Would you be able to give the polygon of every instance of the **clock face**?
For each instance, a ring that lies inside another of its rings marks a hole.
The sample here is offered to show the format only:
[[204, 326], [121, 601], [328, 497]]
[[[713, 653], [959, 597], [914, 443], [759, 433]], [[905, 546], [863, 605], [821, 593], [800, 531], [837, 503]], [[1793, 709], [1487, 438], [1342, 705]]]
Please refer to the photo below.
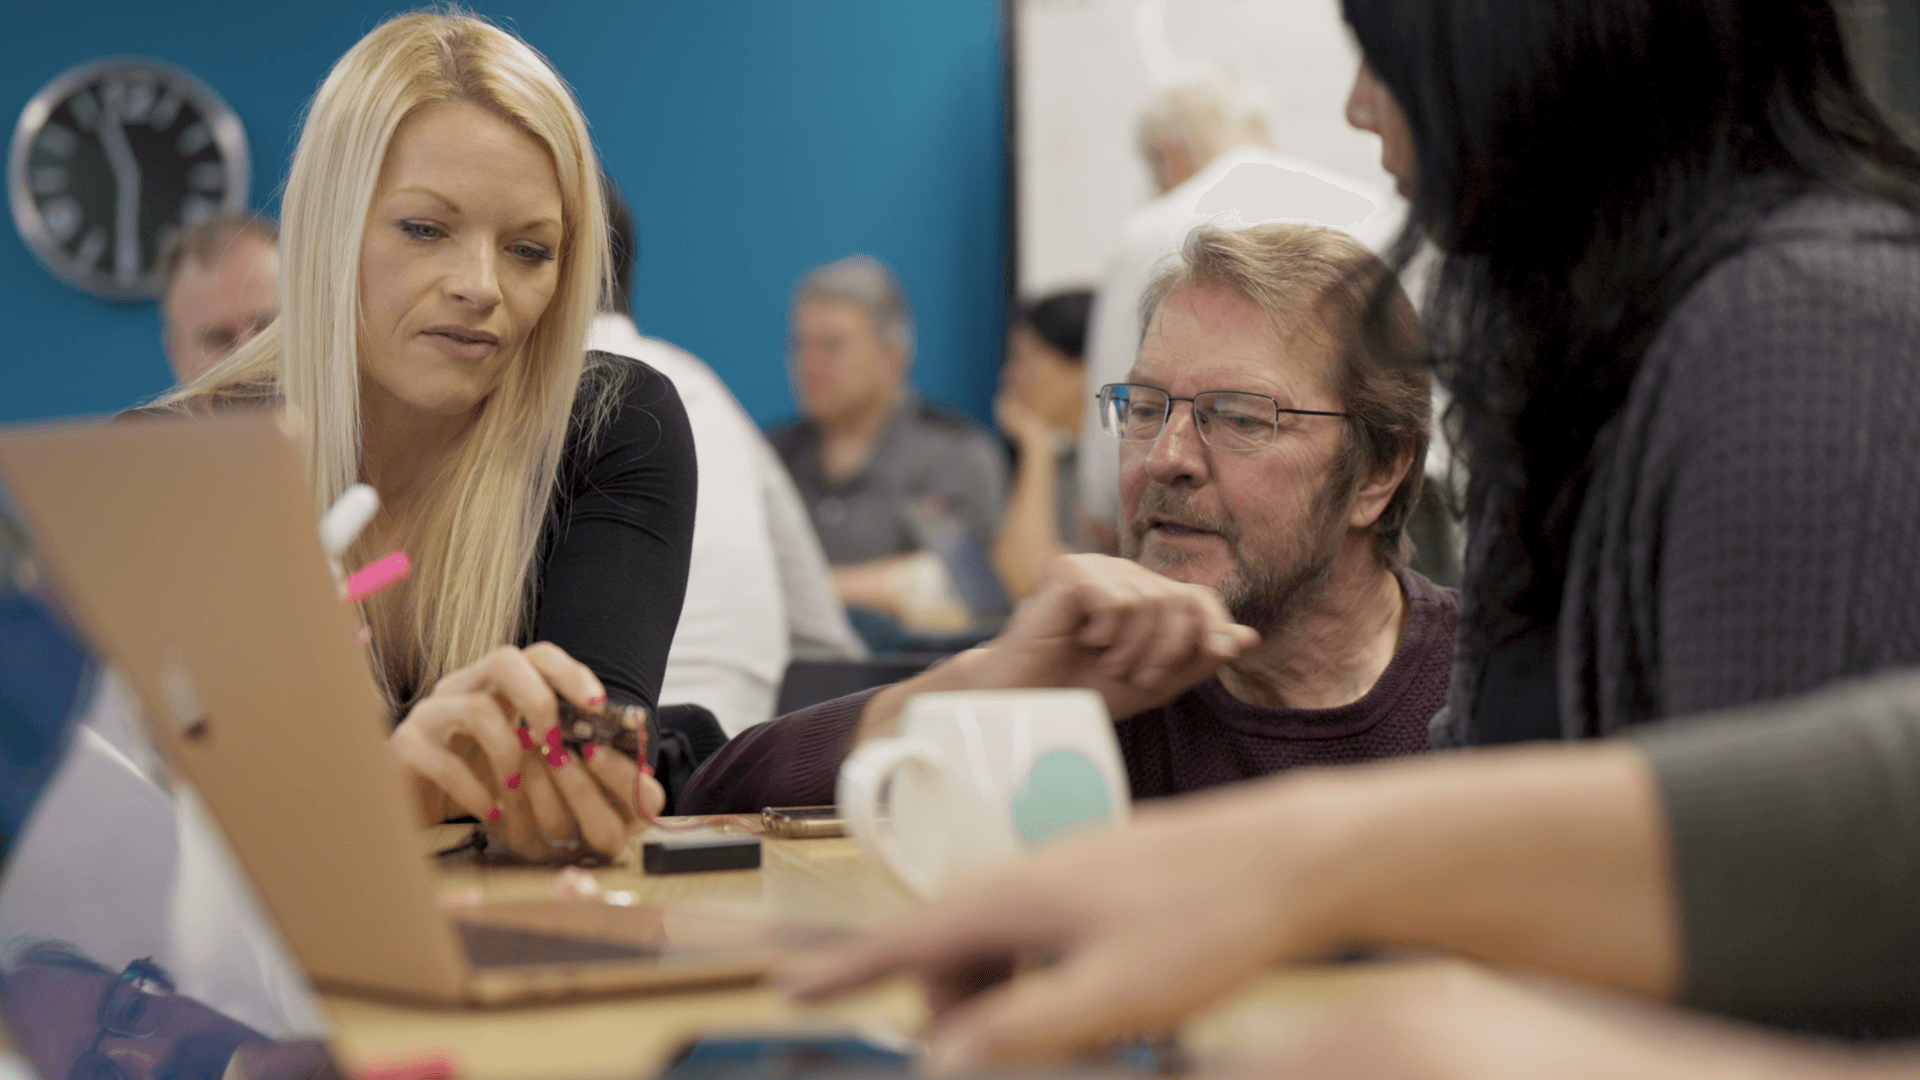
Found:
[[221, 214], [246, 212], [250, 164], [244, 132], [237, 116], [213, 90], [177, 66], [146, 58], [114, 58], [87, 63], [56, 78], [29, 101], [16, 126], [8, 160], [9, 197], [16, 228], [40, 262], [62, 280], [99, 296], [123, 299], [158, 297], [163, 286], [155, 269], [160, 255], [180, 229]]

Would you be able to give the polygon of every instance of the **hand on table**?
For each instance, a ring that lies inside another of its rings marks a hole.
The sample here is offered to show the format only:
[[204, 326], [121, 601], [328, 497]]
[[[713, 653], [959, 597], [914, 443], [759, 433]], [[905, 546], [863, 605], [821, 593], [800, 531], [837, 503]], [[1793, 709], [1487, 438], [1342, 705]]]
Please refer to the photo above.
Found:
[[605, 702], [605, 690], [591, 671], [552, 643], [541, 642], [523, 649], [503, 645], [482, 660], [443, 677], [395, 729], [390, 741], [405, 768], [460, 808], [488, 824], [489, 830], [522, 858], [544, 861], [571, 856], [580, 841], [602, 856], [617, 852], [643, 816], [657, 814], [666, 800], [659, 783], [622, 754], [605, 747], [590, 747], [577, 758], [559, 746], [556, 692], [585, 707]]

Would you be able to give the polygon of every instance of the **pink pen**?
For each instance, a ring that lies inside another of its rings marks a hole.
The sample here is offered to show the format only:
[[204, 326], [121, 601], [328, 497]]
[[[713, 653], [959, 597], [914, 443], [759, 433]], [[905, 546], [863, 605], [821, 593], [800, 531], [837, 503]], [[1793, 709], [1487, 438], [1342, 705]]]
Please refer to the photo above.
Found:
[[348, 577], [345, 582], [348, 600], [352, 603], [359, 603], [406, 578], [412, 569], [411, 561], [404, 551], [394, 551], [369, 564]]

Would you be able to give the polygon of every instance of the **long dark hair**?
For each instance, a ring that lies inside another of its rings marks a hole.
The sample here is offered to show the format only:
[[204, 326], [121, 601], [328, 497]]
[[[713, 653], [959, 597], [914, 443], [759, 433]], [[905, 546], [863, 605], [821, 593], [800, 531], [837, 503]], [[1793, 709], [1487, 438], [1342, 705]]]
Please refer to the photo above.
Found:
[[1403, 266], [1424, 233], [1443, 250], [1429, 308], [1435, 373], [1455, 396], [1448, 423], [1470, 470], [1469, 509], [1488, 546], [1471, 588], [1477, 610], [1462, 630], [1464, 647], [1474, 652], [1557, 618], [1570, 538], [1603, 427], [1620, 410], [1649, 343], [1689, 288], [1713, 265], [1746, 244], [1756, 224], [1788, 200], [1816, 189], [1874, 196], [1920, 212], [1920, 155], [1905, 145], [1854, 82], [1830, 0], [1343, 0], [1344, 14], [1374, 72], [1398, 100], [1411, 129], [1419, 170], [1409, 227], [1395, 254]]

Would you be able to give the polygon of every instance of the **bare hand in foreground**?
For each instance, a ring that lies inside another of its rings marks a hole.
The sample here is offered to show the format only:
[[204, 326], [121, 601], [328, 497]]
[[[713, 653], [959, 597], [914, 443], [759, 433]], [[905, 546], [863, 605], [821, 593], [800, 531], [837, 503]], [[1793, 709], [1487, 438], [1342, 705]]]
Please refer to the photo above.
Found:
[[[928, 1042], [937, 1064], [949, 1070], [1050, 1061], [1072, 1056], [1124, 1033], [1168, 1029], [1276, 962], [1366, 944], [1435, 946], [1481, 961], [1649, 995], [1671, 994], [1678, 981], [1680, 941], [1660, 800], [1645, 757], [1630, 745], [1502, 750], [1309, 772], [1137, 809], [1133, 826], [1052, 849], [913, 912], [870, 938], [793, 964], [777, 980], [799, 997], [822, 998], [897, 973], [925, 982], [936, 1025]], [[1008, 980], [1009, 972], [1036, 959], [1052, 964]]]
[[[780, 973], [778, 983], [806, 999], [830, 996], [892, 973], [914, 974], [924, 982], [937, 1025], [929, 1046], [936, 1064], [947, 1070], [1058, 1059], [1126, 1031], [1164, 1028], [1255, 974], [1277, 957], [1313, 951], [1324, 943], [1299, 933], [1319, 920], [1302, 909], [1301, 877], [1280, 845], [1242, 846], [1267, 838], [1249, 819], [1206, 841], [1195, 830], [1232, 818], [1244, 795], [1196, 799], [1176, 808], [1138, 810], [1133, 828], [1058, 849], [911, 914], [878, 935], [833, 953], [809, 958]], [[1001, 983], [1017, 961], [1030, 956], [1055, 957], [1057, 965]]]
[[590, 670], [553, 644], [543, 642], [521, 649], [503, 645], [482, 660], [441, 678], [429, 696], [417, 703], [391, 736], [391, 745], [408, 771], [438, 795], [481, 820], [520, 857], [538, 861], [562, 860], [576, 854], [582, 841], [596, 854], [614, 855], [641, 820], [641, 804], [653, 815], [664, 805], [664, 790], [632, 761], [604, 746], [578, 757], [559, 747], [557, 693], [584, 707], [605, 701], [605, 690]]

